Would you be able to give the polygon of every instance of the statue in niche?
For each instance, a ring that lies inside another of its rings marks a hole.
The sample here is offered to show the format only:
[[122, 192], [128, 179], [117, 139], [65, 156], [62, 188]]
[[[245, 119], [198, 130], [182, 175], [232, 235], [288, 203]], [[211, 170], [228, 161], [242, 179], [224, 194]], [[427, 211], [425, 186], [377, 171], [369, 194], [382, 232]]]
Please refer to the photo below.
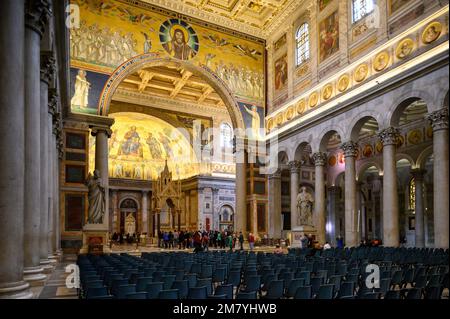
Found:
[[253, 105], [250, 109], [243, 105], [244, 110], [251, 116], [251, 127], [253, 136], [252, 137], [256, 139], [259, 139], [260, 137], [259, 133], [260, 129], [260, 116], [258, 112], [257, 106]]
[[129, 213], [125, 220], [125, 233], [131, 235], [135, 234], [136, 228], [136, 221], [132, 213]]
[[89, 174], [85, 184], [88, 186], [88, 199], [89, 203], [88, 216], [88, 224], [102, 224], [105, 211], [105, 190], [102, 183], [99, 170], [94, 170], [94, 175]]
[[306, 191], [306, 187], [302, 187], [300, 192], [297, 196], [297, 224], [300, 225], [305, 225], [312, 226], [312, 215], [313, 201], [314, 201], [311, 194], [310, 193]]
[[73, 96], [71, 100], [71, 106], [74, 107], [78, 107], [82, 109], [84, 109], [88, 107], [88, 99], [89, 91], [91, 84], [87, 81], [86, 76], [86, 71], [82, 70], [79, 70], [75, 80], [75, 91]]

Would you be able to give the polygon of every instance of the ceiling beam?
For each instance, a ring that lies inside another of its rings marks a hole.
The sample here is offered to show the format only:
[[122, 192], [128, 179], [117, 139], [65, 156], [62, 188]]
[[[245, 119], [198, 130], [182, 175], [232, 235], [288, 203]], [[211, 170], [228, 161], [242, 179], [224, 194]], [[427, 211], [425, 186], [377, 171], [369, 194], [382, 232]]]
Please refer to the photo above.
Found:
[[175, 83], [175, 87], [173, 91], [172, 91], [170, 95], [171, 97], [175, 97], [187, 82], [192, 75], [192, 73], [188, 71], [184, 70], [183, 72], [182, 70], [182, 78]]

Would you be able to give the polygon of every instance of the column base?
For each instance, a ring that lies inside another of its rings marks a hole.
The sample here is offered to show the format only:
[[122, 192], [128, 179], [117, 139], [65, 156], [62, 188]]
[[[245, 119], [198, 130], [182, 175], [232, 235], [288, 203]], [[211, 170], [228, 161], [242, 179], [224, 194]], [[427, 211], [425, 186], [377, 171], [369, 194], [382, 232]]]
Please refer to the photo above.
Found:
[[44, 271], [43, 272], [44, 274], [48, 274], [52, 272], [54, 268], [53, 264], [47, 259], [45, 259], [40, 261], [40, 265], [41, 265]]
[[5, 284], [0, 286], [0, 299], [31, 299], [34, 297], [33, 293], [29, 290], [30, 284], [24, 281], [19, 281], [21, 282], [16, 282]]
[[293, 248], [301, 248], [301, 240], [300, 240], [303, 234], [307, 235], [311, 234], [314, 238], [315, 236], [316, 238], [317, 232], [314, 226], [305, 225], [303, 226], [297, 226], [293, 228], [291, 232], [290, 243], [290, 247]]
[[44, 270], [42, 267], [39, 266], [35, 267], [30, 267], [24, 268], [24, 281], [29, 282], [31, 288], [32, 287], [43, 286], [45, 284], [47, 277], [44, 273], [43, 274]]

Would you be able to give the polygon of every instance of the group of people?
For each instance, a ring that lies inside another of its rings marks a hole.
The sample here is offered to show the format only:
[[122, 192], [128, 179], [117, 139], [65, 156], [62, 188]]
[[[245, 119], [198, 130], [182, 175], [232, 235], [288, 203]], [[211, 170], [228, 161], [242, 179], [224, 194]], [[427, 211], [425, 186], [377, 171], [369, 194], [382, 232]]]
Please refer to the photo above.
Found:
[[[242, 232], [237, 233], [227, 230], [221, 231], [215, 230], [205, 231], [206, 230], [189, 231], [183, 230], [179, 231], [176, 230], [172, 231], [160, 231], [158, 234], [158, 247], [168, 249], [174, 248], [183, 249], [194, 249], [195, 252], [204, 251], [208, 251], [209, 248], [228, 249], [231, 251], [234, 249], [238, 249], [243, 250], [245, 238]], [[256, 238], [252, 233], [248, 233], [247, 239], [251, 252], [254, 248]]]
[[122, 244], [126, 243], [128, 244], [132, 244], [134, 243], [139, 244], [141, 240], [141, 234], [139, 233], [136, 234], [136, 233], [131, 234], [129, 233], [124, 234], [123, 232], [117, 233], [118, 232], [114, 232], [111, 238], [111, 241], [116, 243], [118, 244]]

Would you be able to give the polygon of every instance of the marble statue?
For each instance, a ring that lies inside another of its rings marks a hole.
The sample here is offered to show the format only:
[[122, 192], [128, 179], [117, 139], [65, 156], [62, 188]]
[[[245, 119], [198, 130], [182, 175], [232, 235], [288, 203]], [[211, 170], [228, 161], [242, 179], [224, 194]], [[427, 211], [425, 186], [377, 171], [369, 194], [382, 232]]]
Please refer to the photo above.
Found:
[[75, 91], [73, 96], [71, 100], [71, 103], [72, 107], [87, 108], [88, 106], [88, 97], [89, 93], [90, 85], [86, 78], [86, 71], [82, 70], [79, 70], [75, 82]]
[[306, 191], [306, 187], [302, 187], [300, 192], [297, 196], [297, 224], [300, 225], [307, 225], [312, 226], [312, 216], [313, 200], [314, 202], [312, 195], [308, 192]]
[[93, 175], [89, 174], [85, 184], [88, 186], [88, 199], [89, 203], [88, 216], [88, 223], [93, 224], [103, 224], [103, 217], [105, 213], [105, 190], [102, 184], [99, 170], [95, 170]]
[[259, 133], [260, 129], [260, 124], [261, 122], [257, 107], [254, 104], [250, 109], [243, 105], [244, 110], [251, 116], [251, 128], [253, 136], [252, 137], [256, 139], [259, 139], [260, 137]]

